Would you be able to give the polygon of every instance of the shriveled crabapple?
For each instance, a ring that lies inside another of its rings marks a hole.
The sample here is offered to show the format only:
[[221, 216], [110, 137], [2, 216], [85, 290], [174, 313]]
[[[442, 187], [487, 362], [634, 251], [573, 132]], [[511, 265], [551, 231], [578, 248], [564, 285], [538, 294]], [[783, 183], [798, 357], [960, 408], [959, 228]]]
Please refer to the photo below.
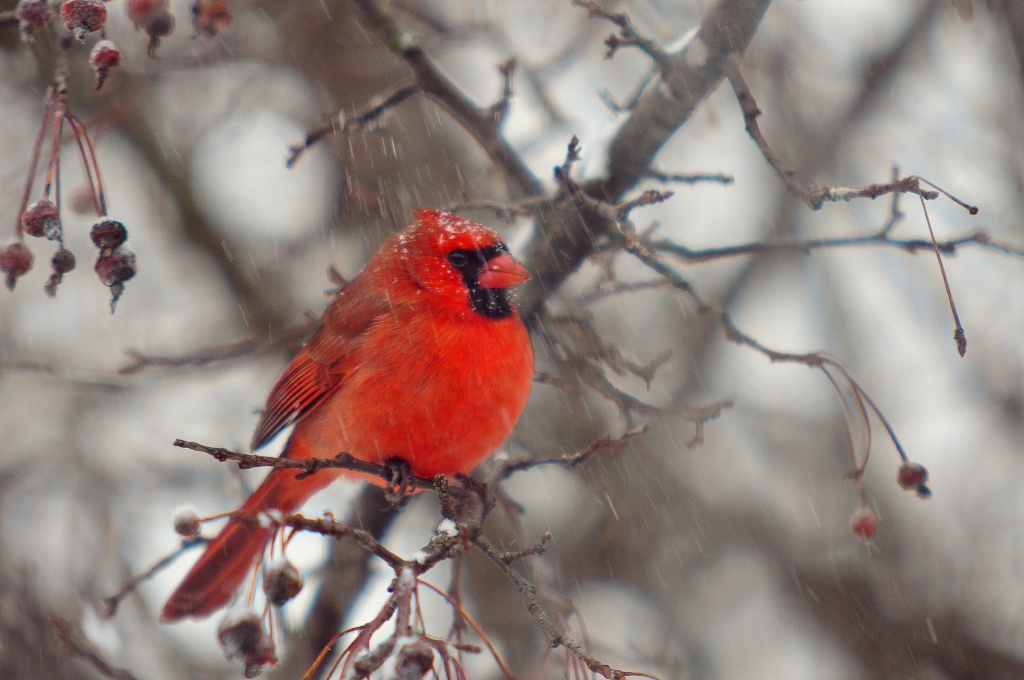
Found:
[[97, 75], [97, 85], [96, 89], [99, 90], [106, 80], [111, 70], [119, 65], [122, 60], [122, 52], [112, 41], [104, 39], [96, 43], [93, 48], [90, 55], [90, 63]]
[[29, 205], [22, 214], [20, 218], [23, 232], [34, 237], [45, 237], [52, 240], [60, 238], [61, 234], [60, 213], [55, 203], [46, 197]]
[[0, 252], [0, 270], [5, 276], [6, 288], [13, 290], [17, 280], [31, 269], [33, 258], [31, 251], [20, 241], [16, 241], [5, 246]]
[[201, 528], [201, 521], [197, 512], [192, 507], [183, 507], [175, 511], [172, 521], [175, 532], [185, 538], [191, 539], [199, 536]]
[[47, 282], [44, 287], [45, 292], [51, 297], [55, 296], [57, 287], [62, 281], [63, 275], [73, 270], [76, 265], [76, 259], [73, 253], [62, 246], [54, 255], [51, 260], [51, 266], [52, 272]]
[[76, 263], [76, 259], [73, 253], [69, 250], [62, 247], [54, 255], [51, 260], [51, 266], [54, 272], [61, 274], [67, 273], [74, 270]]
[[244, 677], [251, 678], [256, 677], [262, 670], [264, 666], [276, 664], [277, 660], [273, 644], [265, 634], [262, 621], [255, 613], [249, 610], [229, 610], [225, 617], [218, 626], [217, 635], [226, 657], [230, 660], [239, 659], [245, 666]]
[[32, 42], [36, 32], [45, 28], [55, 16], [48, 0], [20, 0], [15, 10], [15, 15], [19, 23], [19, 29], [21, 37], [24, 42]]
[[283, 558], [279, 558], [272, 562], [265, 571], [263, 579], [263, 588], [269, 602], [275, 606], [281, 606], [293, 598], [301, 591], [303, 584], [301, 575], [297, 567], [292, 563]]
[[124, 290], [124, 283], [134, 277], [137, 271], [136, 255], [127, 245], [123, 244], [108, 254], [103, 253], [98, 258], [95, 264], [94, 269], [101, 282], [110, 288], [111, 295], [111, 312], [115, 312], [116, 304]]
[[137, 273], [136, 256], [134, 252], [122, 246], [117, 249], [109, 255], [102, 255], [96, 260], [95, 271], [104, 285], [110, 286], [130, 280]]
[[86, 36], [90, 33], [98, 31], [104, 26], [107, 16], [107, 11], [103, 0], [66, 0], [62, 4], [60, 10], [61, 20], [65, 28], [75, 36], [80, 42], [85, 40]]
[[123, 224], [119, 221], [110, 219], [101, 219], [93, 225], [90, 232], [90, 236], [95, 246], [101, 251], [101, 255], [109, 255], [126, 241], [127, 237], [127, 231]]

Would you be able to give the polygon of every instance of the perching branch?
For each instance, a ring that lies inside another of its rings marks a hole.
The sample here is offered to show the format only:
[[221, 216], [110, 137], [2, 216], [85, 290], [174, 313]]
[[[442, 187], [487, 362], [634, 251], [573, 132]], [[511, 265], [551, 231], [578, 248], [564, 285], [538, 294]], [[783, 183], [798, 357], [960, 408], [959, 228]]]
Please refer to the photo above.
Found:
[[[230, 461], [236, 462], [241, 470], [263, 467], [304, 470], [305, 476], [324, 469], [341, 469], [368, 474], [389, 482], [393, 479], [394, 471], [389, 465], [379, 465], [361, 460], [341, 451], [335, 458], [311, 458], [297, 459], [241, 453], [222, 448], [212, 447], [185, 440], [177, 439], [173, 442], [174, 446], [208, 454], [221, 462]], [[402, 481], [415, 488], [429, 489], [434, 487], [434, 480], [410, 476]]]

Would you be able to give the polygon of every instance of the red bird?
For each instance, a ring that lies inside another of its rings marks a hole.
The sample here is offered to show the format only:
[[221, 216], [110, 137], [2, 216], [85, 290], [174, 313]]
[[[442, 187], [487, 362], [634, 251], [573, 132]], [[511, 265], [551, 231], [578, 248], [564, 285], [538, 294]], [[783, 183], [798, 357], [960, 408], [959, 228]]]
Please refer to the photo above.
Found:
[[[293, 358], [269, 394], [251, 443], [258, 450], [290, 423], [296, 424], [282, 456], [290, 458], [330, 457], [344, 451], [367, 462], [382, 463], [392, 458], [402, 459], [420, 478], [469, 472], [507, 437], [526, 405], [533, 374], [533, 354], [529, 336], [510, 299], [509, 288], [527, 280], [530, 275], [493, 230], [457, 216], [432, 210], [417, 210], [415, 225], [389, 238], [371, 258], [361, 273], [341, 290], [322, 316], [322, 326]], [[273, 536], [273, 530], [243, 519], [231, 519], [170, 597], [160, 617], [165, 622], [205, 616], [227, 604]], [[292, 512], [314, 493], [347, 472], [328, 468], [299, 480], [300, 471], [275, 468], [236, 512], [247, 517], [269, 510]]]

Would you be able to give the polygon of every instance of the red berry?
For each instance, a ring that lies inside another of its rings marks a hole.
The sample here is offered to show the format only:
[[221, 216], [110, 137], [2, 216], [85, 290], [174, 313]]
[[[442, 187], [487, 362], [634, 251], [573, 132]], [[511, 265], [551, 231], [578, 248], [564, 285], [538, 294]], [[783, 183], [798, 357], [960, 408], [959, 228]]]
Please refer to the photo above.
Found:
[[122, 59], [122, 52], [111, 40], [102, 40], [96, 43], [90, 54], [90, 63], [96, 72], [97, 76], [97, 89], [100, 89], [107, 78], [111, 69], [119, 65]]
[[17, 279], [25, 274], [32, 268], [33, 256], [31, 252], [20, 240], [6, 245], [0, 252], [0, 272], [5, 273], [7, 289], [13, 290]]
[[285, 559], [280, 559], [271, 564], [264, 573], [263, 588], [269, 602], [275, 606], [281, 606], [293, 598], [301, 591], [303, 584], [301, 574], [295, 565]]
[[31, 42], [35, 32], [46, 27], [54, 17], [53, 12], [47, 0], [20, 0], [15, 10], [15, 15], [19, 22], [19, 28], [23, 42]]
[[36, 237], [44, 237], [54, 240], [60, 237], [61, 231], [60, 213], [56, 205], [51, 200], [44, 198], [30, 204], [22, 214], [20, 219], [24, 233]]
[[99, 30], [104, 26], [107, 16], [107, 10], [102, 0], [66, 0], [61, 6], [61, 19], [66, 29], [73, 34], [79, 41], [83, 41], [88, 34]]
[[91, 229], [90, 235], [93, 242], [101, 251], [101, 254], [109, 254], [123, 244], [127, 238], [127, 232], [124, 224], [116, 220], [104, 219], [95, 223]]
[[920, 464], [906, 462], [899, 468], [897, 480], [902, 489], [915, 491], [920, 498], [927, 498], [931, 496], [931, 491], [926, 485], [928, 478], [928, 473], [926, 468]]
[[850, 530], [857, 538], [866, 543], [872, 542], [877, 531], [879, 520], [876, 514], [869, 508], [865, 506], [860, 506], [853, 513], [850, 520]]

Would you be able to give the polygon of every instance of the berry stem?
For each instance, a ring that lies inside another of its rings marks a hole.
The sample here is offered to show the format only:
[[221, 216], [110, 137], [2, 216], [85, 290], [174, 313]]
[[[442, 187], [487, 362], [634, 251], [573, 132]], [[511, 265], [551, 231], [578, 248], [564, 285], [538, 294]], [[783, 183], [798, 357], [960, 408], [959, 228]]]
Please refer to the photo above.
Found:
[[16, 219], [16, 225], [14, 234], [19, 240], [23, 240], [21, 217], [28, 205], [34, 183], [43, 141], [49, 124], [51, 113], [49, 102], [44, 105], [39, 131], [33, 145], [25, 187]]
[[59, 103], [53, 115], [51, 134], [51, 145], [45, 180], [43, 197], [49, 200], [54, 183], [55, 174], [59, 173], [59, 166], [60, 140], [62, 135], [64, 122], [64, 112]]
[[93, 204], [98, 216], [103, 217], [107, 215], [102, 179], [94, 147], [83, 123], [75, 116], [67, 111], [67, 118], [82, 158]]

